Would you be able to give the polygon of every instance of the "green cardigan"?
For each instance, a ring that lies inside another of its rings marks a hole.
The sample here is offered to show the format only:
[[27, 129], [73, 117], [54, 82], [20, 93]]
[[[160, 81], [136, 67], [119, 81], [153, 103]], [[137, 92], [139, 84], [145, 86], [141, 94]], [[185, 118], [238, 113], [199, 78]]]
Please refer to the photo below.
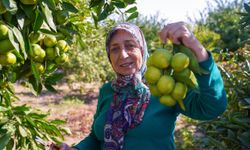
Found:
[[[129, 130], [125, 136], [124, 150], [171, 150], [175, 149], [174, 140], [174, 132], [176, 120], [180, 113], [195, 119], [202, 120], [210, 120], [215, 118], [220, 115], [225, 111], [227, 103], [226, 94], [225, 94], [223, 81], [220, 73], [210, 53], [209, 59], [200, 63], [202, 67], [210, 72], [208, 75], [201, 75], [195, 74], [199, 84], [200, 90], [199, 95], [191, 90], [189, 90], [185, 99], [184, 98], [184, 103], [186, 110], [182, 111], [178, 104], [173, 107], [169, 107], [161, 104], [158, 97], [151, 96], [149, 104], [145, 112], [143, 120], [140, 125], [134, 128]], [[89, 135], [78, 144], [75, 147], [81, 150], [100, 150], [104, 149], [104, 128], [106, 113], [108, 109], [113, 98], [113, 91], [111, 87], [111, 82], [104, 84], [100, 90], [97, 108], [94, 118], [92, 129]]]

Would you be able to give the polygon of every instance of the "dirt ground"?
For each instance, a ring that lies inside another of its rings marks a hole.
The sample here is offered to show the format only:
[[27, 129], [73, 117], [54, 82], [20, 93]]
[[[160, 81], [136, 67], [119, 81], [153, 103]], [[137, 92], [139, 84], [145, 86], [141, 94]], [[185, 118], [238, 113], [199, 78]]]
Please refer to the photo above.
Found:
[[77, 143], [82, 139], [87, 136], [90, 131], [91, 125], [93, 120], [93, 116], [95, 112], [97, 103], [97, 98], [100, 84], [96, 83], [86, 83], [80, 86], [76, 84], [71, 89], [67, 84], [63, 83], [65, 84], [60, 84], [55, 87], [58, 92], [56, 93], [49, 92], [46, 90], [42, 91], [41, 95], [37, 96], [33, 95], [30, 89], [17, 84], [15, 86], [16, 93], [20, 100], [15, 103], [20, 104], [26, 104], [34, 108], [39, 109], [45, 112], [49, 112], [50, 114], [48, 119], [58, 119], [65, 120], [66, 122], [65, 126], [71, 129], [72, 135], [65, 135], [65, 142], [71, 145], [72, 144]]

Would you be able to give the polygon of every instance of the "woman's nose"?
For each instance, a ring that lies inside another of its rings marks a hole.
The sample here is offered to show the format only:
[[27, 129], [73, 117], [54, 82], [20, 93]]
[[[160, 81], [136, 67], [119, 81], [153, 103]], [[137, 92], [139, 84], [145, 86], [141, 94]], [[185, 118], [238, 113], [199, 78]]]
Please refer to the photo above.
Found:
[[120, 56], [123, 58], [125, 58], [129, 57], [129, 56], [124, 46], [121, 50]]

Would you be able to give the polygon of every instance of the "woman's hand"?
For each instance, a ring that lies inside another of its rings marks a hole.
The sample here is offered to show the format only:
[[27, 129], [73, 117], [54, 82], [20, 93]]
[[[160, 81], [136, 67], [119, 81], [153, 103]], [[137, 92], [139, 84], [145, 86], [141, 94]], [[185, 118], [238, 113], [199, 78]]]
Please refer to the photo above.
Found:
[[165, 43], [169, 40], [173, 42], [175, 44], [182, 44], [188, 48], [189, 48], [194, 52], [196, 56], [198, 61], [200, 62], [205, 60], [208, 59], [208, 54], [206, 50], [203, 46], [197, 39], [190, 30], [189, 30], [184, 22], [178, 22], [174, 23], [168, 24], [159, 32], [160, 39]]

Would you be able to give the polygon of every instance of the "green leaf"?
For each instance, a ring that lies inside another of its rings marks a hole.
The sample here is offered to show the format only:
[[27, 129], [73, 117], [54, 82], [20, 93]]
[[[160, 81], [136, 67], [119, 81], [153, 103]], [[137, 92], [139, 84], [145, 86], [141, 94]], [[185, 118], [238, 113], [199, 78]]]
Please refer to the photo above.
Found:
[[114, 5], [118, 8], [125, 8], [127, 6], [123, 3], [125, 2], [119, 1], [112, 1], [111, 5], [112, 3]]
[[[34, 9], [32, 5], [19, 5], [20, 7], [23, 11], [27, 17], [25, 21], [27, 21], [29, 25], [30, 21], [32, 21], [34, 21], [30, 19], [34, 17], [34, 10], [35, 12], [39, 9]], [[32, 23], [34, 22], [30, 22]]]
[[49, 8], [54, 11], [56, 9], [56, 5], [54, 0], [43, 0], [44, 4], [45, 2]]
[[127, 21], [131, 20], [138, 17], [138, 12], [135, 12], [131, 14], [127, 19]]
[[31, 120], [30, 116], [25, 116], [25, 118], [27, 121], [28, 122], [29, 122], [31, 126], [35, 127], [36, 125], [32, 119]]
[[41, 82], [39, 73], [36, 67], [36, 65], [32, 60], [31, 62], [31, 66], [32, 72], [36, 80], [36, 82], [40, 83]]
[[124, 2], [130, 4], [134, 4], [136, 0], [124, 0]]
[[39, 30], [42, 25], [44, 21], [42, 14], [43, 13], [39, 10], [40, 11], [36, 11], [36, 15], [35, 20], [33, 26], [33, 31], [36, 32]]
[[49, 30], [45, 29], [40, 29], [41, 32], [46, 34], [50, 34], [54, 35], [55, 33]]
[[249, 25], [250, 20], [250, 16], [246, 16], [242, 18], [239, 22], [239, 24], [248, 23]]
[[91, 0], [90, 3], [89, 7], [91, 8], [96, 6], [102, 3], [104, 0]]
[[18, 9], [15, 1], [13, 0], [2, 0], [2, 2], [5, 7], [8, 11], [9, 12], [14, 15], [14, 13], [15, 15]]
[[237, 138], [240, 140], [240, 141], [242, 145], [243, 145], [247, 148], [250, 148], [250, 142], [249, 137], [245, 136], [247, 135], [241, 134], [240, 135], [239, 134]]
[[34, 91], [33, 92], [36, 96], [41, 93], [42, 89], [42, 86], [40, 76], [35, 64], [32, 60], [31, 63], [31, 68], [33, 75], [29, 77], [29, 81], [32, 85]]
[[57, 119], [51, 121], [52, 124], [61, 125], [66, 123], [66, 121]]
[[57, 91], [52, 85], [48, 84], [45, 83], [44, 85], [47, 90], [54, 93], [57, 93]]
[[27, 131], [26, 133], [25, 128], [20, 125], [19, 124], [18, 130], [19, 128], [19, 132], [22, 137], [27, 137]]
[[22, 124], [22, 123], [21, 119], [17, 116], [14, 116], [15, 120], [20, 124]]
[[104, 9], [98, 17], [98, 21], [100, 21], [106, 19], [109, 14], [108, 15], [108, 10], [106, 9]]
[[46, 78], [45, 82], [48, 84], [52, 84], [53, 85], [57, 83], [59, 81], [64, 77], [64, 74], [62, 73], [55, 73], [50, 76]]
[[[22, 55], [20, 54], [22, 53], [18, 53], [20, 52], [15, 49], [11, 52], [14, 53], [19, 60], [23, 61], [24, 59]], [[27, 57], [27, 55], [26, 50], [24, 55]]]
[[27, 114], [25, 112], [30, 110], [30, 107], [27, 107], [25, 103], [24, 105], [20, 106], [13, 107], [12, 110], [16, 112], [18, 113], [16, 114], [22, 113]]
[[12, 28], [11, 30], [9, 30], [8, 34], [10, 42], [11, 42], [15, 49], [19, 52], [20, 51], [19, 44], [15, 41], [13, 33], [13, 32]]
[[6, 134], [3, 135], [5, 136], [0, 137], [0, 149], [3, 150], [8, 143], [10, 141], [11, 137], [10, 133], [6, 133]]
[[69, 11], [75, 13], [79, 12], [78, 11], [78, 9], [70, 3], [67, 2], [63, 2], [62, 4], [63, 10]]
[[70, 129], [66, 127], [62, 127], [61, 130], [63, 130], [66, 134], [71, 135], [72, 133]]
[[18, 24], [21, 29], [23, 29], [25, 20], [25, 14], [20, 12], [21, 13], [17, 13], [16, 15]]
[[28, 116], [35, 119], [41, 120], [47, 117], [49, 115], [47, 114], [43, 114], [33, 113], [29, 113]]
[[246, 11], [250, 14], [250, 6], [248, 4], [244, 3], [244, 7]]
[[54, 22], [53, 19], [52, 11], [49, 9], [46, 3], [42, 3], [44, 4], [44, 8], [43, 6], [42, 8], [45, 18], [46, 21], [52, 30], [56, 31], [56, 27]]
[[35, 140], [29, 140], [31, 144], [31, 148], [34, 150], [37, 150], [38, 148], [35, 142], [33, 141]]
[[13, 32], [20, 45], [22, 52], [24, 56], [24, 59], [27, 59], [27, 54], [25, 50], [25, 46], [24, 39], [21, 32], [14, 26], [12, 29]]
[[14, 140], [12, 139], [11, 138], [6, 147], [6, 150], [13, 150], [14, 148]]
[[125, 11], [127, 13], [135, 13], [133, 12], [137, 11], [137, 7], [135, 6]]
[[240, 13], [236, 13], [239, 14], [241, 16], [245, 17], [250, 15], [250, 14], [246, 13], [244, 13], [238, 12]]

